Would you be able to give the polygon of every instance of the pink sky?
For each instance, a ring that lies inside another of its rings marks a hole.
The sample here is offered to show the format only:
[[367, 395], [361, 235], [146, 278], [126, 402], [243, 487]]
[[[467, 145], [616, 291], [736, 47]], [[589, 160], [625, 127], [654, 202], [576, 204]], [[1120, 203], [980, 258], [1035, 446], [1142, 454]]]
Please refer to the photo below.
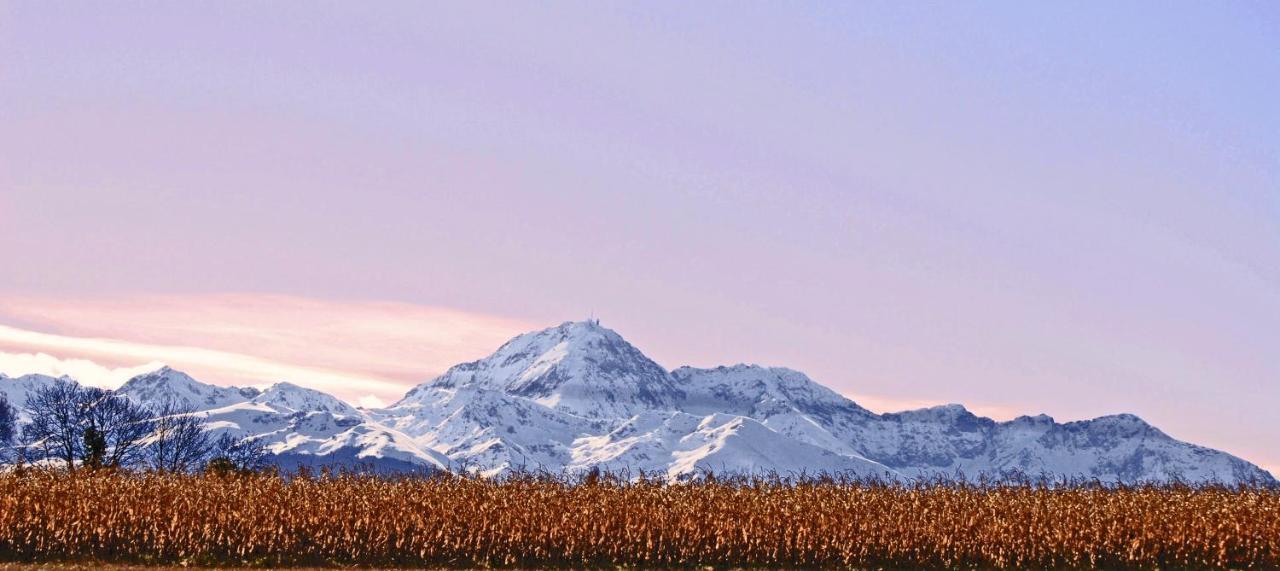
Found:
[[[94, 383], [113, 387], [138, 372], [132, 368], [159, 362], [175, 367], [206, 381], [227, 385], [259, 385], [288, 380], [326, 391], [355, 403], [371, 398], [392, 403], [412, 387], [455, 364], [487, 355], [508, 339], [533, 327], [530, 323], [404, 303], [322, 301], [285, 295], [239, 295], [151, 296], [71, 300], [25, 297], [0, 298], [0, 313], [6, 322], [29, 324], [28, 328], [0, 326], [0, 372], [45, 367], [44, 373], [65, 372]], [[102, 368], [77, 372], [64, 361], [85, 358]]]
[[[459, 363], [487, 356], [511, 337], [546, 325], [403, 303], [329, 301], [279, 295], [226, 294], [182, 296], [174, 295], [66, 300], [18, 296], [0, 299], [2, 322], [27, 324], [28, 328], [0, 325], [0, 372], [15, 375], [31, 372], [71, 376], [88, 383], [113, 388], [136, 375], [167, 364], [209, 382], [226, 385], [261, 385], [287, 380], [318, 388], [357, 403], [393, 403], [412, 387]], [[935, 400], [902, 400], [887, 396], [848, 394], [866, 406], [887, 412], [943, 404]], [[974, 411], [1000, 418], [1011, 418], [1021, 411], [977, 403]]]
[[595, 314], [665, 366], [752, 362], [793, 367], [842, 392], [884, 404], [962, 402], [982, 411], [1046, 412], [1062, 420], [1132, 411], [1180, 438], [1280, 466], [1280, 125], [1280, 16], [1272, 4], [1180, 5], [1133, 3], [1084, 6], [1001, 3], [978, 6], [810, 5], [427, 5], [386, 3], [372, 7], [259, 5], [55, 6], [16, 3], [0, 7], [0, 347], [11, 368], [64, 367], [112, 380], [152, 361], [178, 361], [224, 383], [287, 377], [358, 398], [386, 399], [451, 363], [482, 356], [512, 333]]

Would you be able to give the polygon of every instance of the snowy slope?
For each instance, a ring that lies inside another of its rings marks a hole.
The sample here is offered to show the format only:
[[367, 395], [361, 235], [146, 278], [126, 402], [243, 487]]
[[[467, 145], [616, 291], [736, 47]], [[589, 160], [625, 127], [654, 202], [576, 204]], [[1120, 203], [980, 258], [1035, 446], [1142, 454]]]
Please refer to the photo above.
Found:
[[[289, 464], [366, 464], [380, 468], [384, 460], [396, 467], [413, 466], [445, 469], [449, 463], [448, 458], [416, 444], [413, 438], [369, 419], [347, 404], [344, 410], [352, 414], [337, 413], [327, 410], [298, 410], [280, 403], [281, 399], [270, 397], [270, 390], [263, 393], [268, 399], [248, 401], [197, 413], [206, 420], [208, 429], [215, 436], [226, 433], [238, 438], [250, 438], [262, 442], [272, 454], [291, 457]], [[322, 402], [326, 399], [312, 399], [308, 402]], [[289, 405], [298, 403], [285, 400]]]
[[202, 383], [184, 373], [165, 366], [155, 371], [134, 377], [125, 383], [118, 391], [138, 403], [153, 406], [158, 406], [170, 402], [196, 410], [202, 410], [221, 407], [250, 400], [258, 395], [258, 390], [250, 388], [223, 387]]
[[625, 418], [648, 409], [670, 409], [684, 394], [669, 374], [616, 333], [592, 321], [563, 323], [559, 326], [518, 336], [505, 344], [492, 355], [481, 360], [455, 366], [439, 377], [411, 391], [398, 405], [416, 403], [420, 391], [430, 388], [466, 387], [491, 390], [529, 399], [547, 407], [580, 416], [596, 418]]
[[288, 382], [281, 382], [273, 385], [249, 401], [255, 404], [265, 405], [281, 413], [306, 412], [324, 412], [342, 416], [355, 417], [361, 416], [356, 408], [326, 393], [312, 389], [305, 388]]
[[1227, 454], [1175, 440], [1133, 415], [1118, 415], [1061, 424], [1046, 416], [1024, 416], [1008, 422], [998, 422], [974, 415], [957, 404], [882, 415], [873, 421], [836, 432], [852, 441], [867, 458], [876, 460], [908, 476], [918, 477], [1018, 473], [1033, 477], [1041, 476], [1095, 479], [1106, 482], [1165, 481], [1178, 478], [1193, 481], [1273, 481], [1272, 477], [1260, 468]]
[[580, 416], [541, 404], [531, 399], [507, 394], [501, 391], [469, 386], [448, 388], [425, 386], [416, 388], [411, 397], [389, 409], [368, 412], [371, 417], [415, 437], [422, 445], [447, 455], [455, 465], [484, 474], [494, 474], [513, 469], [561, 471], [572, 462], [571, 445], [577, 436], [608, 431], [615, 421]]
[[860, 448], [847, 436], [855, 428], [875, 419], [874, 414], [835, 392], [811, 380], [802, 373], [784, 368], [769, 368], [747, 365], [708, 369], [681, 367], [671, 373], [687, 394], [679, 404], [680, 410], [694, 414], [728, 413], [757, 419], [771, 429], [798, 441], [846, 455], [861, 456]]
[[572, 468], [576, 471], [595, 467], [614, 472], [663, 474], [674, 480], [706, 472], [759, 474], [773, 472], [785, 475], [801, 472], [816, 473], [855, 473], [867, 476], [895, 477], [900, 475], [885, 466], [855, 455], [846, 455], [791, 439], [750, 418], [726, 414], [716, 414], [700, 417], [681, 412], [650, 412], [634, 417], [610, 433], [580, 438], [575, 444]]
[[771, 368], [741, 364], [711, 369], [682, 367], [672, 371], [672, 375], [686, 395], [679, 403], [682, 410], [693, 414], [722, 412], [762, 418], [802, 411], [808, 414], [827, 416], [839, 412], [868, 416], [872, 414], [841, 395], [811, 380], [802, 373], [784, 368]]
[[[3, 395], [9, 404], [18, 410], [18, 419], [20, 423], [30, 422], [30, 416], [24, 409], [29, 395], [41, 388], [56, 383], [59, 379], [51, 376], [36, 374], [32, 374], [15, 377], [9, 377], [0, 373], [0, 395]], [[63, 380], [70, 380], [64, 376]]]

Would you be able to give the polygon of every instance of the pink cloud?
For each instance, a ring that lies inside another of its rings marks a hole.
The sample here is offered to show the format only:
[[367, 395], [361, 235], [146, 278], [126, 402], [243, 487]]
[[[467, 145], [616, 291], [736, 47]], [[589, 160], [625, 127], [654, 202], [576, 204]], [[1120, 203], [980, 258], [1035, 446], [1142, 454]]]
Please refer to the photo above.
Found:
[[0, 299], [0, 319], [23, 327], [0, 326], [0, 351], [29, 354], [42, 353], [66, 360], [87, 359], [107, 367], [131, 367], [154, 361], [163, 362], [211, 382], [260, 384], [284, 379], [306, 384], [354, 401], [371, 396], [384, 400], [395, 400], [407, 389], [455, 364], [484, 356], [514, 335], [535, 328], [530, 323], [449, 309], [403, 303], [333, 301], [280, 295], [224, 294], [216, 295], [147, 295], [69, 300], [44, 297], [6, 296]]

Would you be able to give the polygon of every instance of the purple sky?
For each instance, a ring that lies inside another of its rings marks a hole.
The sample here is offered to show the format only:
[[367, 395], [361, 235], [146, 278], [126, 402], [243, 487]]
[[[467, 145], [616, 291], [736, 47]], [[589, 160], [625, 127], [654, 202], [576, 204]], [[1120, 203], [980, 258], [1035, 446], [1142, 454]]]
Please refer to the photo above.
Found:
[[[596, 315], [665, 366], [755, 362], [797, 368], [843, 392], [889, 403], [952, 402], [1073, 419], [1124, 411], [1137, 413], [1177, 437], [1225, 449], [1272, 468], [1280, 467], [1280, 107], [1280, 13], [1274, 3], [896, 4], [809, 6], [794, 3], [602, 4], [396, 4], [178, 3], [124, 7], [13, 2], [0, 4], [0, 326], [11, 357], [26, 351], [133, 366], [153, 360], [145, 351], [111, 359], [104, 346], [29, 337], [35, 333], [236, 351], [226, 327], [176, 331], [163, 327], [177, 306], [219, 323], [306, 330], [306, 308], [359, 325], [422, 314], [420, 332], [401, 319], [376, 331], [429, 345], [445, 331], [479, 331], [452, 350], [408, 351], [387, 366], [403, 372], [407, 357], [422, 355], [424, 379], [447, 357], [473, 358], [510, 331]], [[293, 349], [272, 359], [344, 370], [354, 361], [320, 356], [341, 349], [337, 334], [298, 341], [318, 353], [314, 363]], [[129, 327], [108, 327], [119, 315], [149, 315]]]

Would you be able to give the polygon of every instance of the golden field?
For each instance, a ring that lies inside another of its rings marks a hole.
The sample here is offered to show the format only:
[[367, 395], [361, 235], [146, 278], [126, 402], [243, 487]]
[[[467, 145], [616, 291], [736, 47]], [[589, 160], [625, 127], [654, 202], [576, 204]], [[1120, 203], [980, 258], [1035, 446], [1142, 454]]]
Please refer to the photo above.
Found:
[[889, 485], [822, 479], [735, 479], [671, 485], [654, 481], [623, 482], [606, 477], [570, 483], [553, 478], [524, 476], [498, 481], [450, 476], [390, 478], [349, 475], [310, 475], [286, 479], [275, 475], [182, 475], [28, 471], [0, 475], [0, 560], [8, 562], [95, 562], [166, 565], [303, 566], [622, 566], [1040, 568], [1115, 567], [1280, 568], [1280, 492], [1275, 489], [1171, 486], [1130, 488], [1013, 486]]

